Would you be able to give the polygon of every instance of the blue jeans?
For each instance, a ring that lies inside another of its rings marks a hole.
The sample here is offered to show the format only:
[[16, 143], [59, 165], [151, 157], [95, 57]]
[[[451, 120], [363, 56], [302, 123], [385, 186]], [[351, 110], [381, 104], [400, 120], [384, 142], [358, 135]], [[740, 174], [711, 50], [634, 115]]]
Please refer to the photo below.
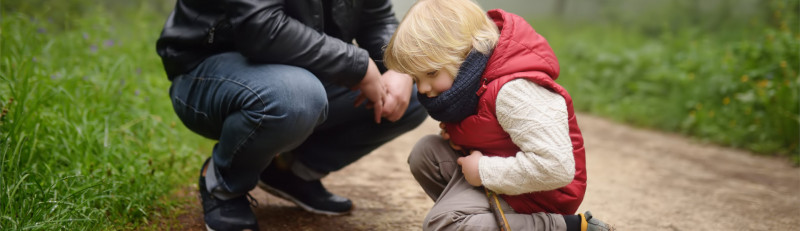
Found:
[[292, 169], [296, 174], [304, 178], [321, 178], [354, 162], [383, 144], [416, 127], [428, 116], [417, 100], [415, 88], [407, 110], [402, 118], [395, 122], [383, 121], [379, 124], [375, 124], [373, 111], [364, 106], [354, 107], [353, 103], [358, 93], [345, 87], [321, 81], [312, 73], [302, 68], [288, 65], [252, 63], [238, 53], [223, 53], [208, 58], [188, 74], [178, 76], [173, 79], [170, 94], [175, 112], [189, 129], [205, 137], [219, 141], [213, 148], [211, 171], [213, 178], [208, 191], [221, 190], [234, 196], [243, 194], [256, 186], [260, 174], [278, 153], [292, 153], [294, 161]]

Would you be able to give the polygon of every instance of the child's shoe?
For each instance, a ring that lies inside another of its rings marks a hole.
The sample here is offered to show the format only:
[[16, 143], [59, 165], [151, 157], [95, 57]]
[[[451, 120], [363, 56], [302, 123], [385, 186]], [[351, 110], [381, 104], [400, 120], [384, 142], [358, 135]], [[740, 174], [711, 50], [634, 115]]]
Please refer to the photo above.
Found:
[[581, 218], [581, 231], [611, 231], [615, 230], [614, 228], [608, 225], [602, 221], [593, 217], [590, 211], [586, 211], [585, 213], [579, 215]]

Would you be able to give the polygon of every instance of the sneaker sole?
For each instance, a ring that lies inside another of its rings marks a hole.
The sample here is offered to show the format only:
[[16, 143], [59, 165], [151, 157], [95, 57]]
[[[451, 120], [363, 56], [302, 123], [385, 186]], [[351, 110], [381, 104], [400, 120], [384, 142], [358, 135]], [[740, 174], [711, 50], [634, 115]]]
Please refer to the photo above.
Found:
[[[211, 228], [206, 224], [205, 226], [208, 231], [217, 231]], [[245, 230], [241, 230], [244, 231], [252, 231], [252, 229], [243, 229]]]
[[336, 212], [321, 210], [316, 209], [306, 204], [286, 193], [282, 191], [272, 187], [266, 184], [259, 180], [258, 185], [260, 188], [273, 195], [286, 200], [293, 202], [304, 210], [312, 213], [326, 215], [334, 216], [345, 215], [351, 213], [355, 206], [353, 205], [350, 210], [343, 212]]

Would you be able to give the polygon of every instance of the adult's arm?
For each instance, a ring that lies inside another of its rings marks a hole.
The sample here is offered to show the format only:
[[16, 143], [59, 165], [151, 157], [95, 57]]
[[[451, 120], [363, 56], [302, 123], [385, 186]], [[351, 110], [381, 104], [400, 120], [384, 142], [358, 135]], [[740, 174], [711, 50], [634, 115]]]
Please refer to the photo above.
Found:
[[356, 39], [359, 46], [365, 49], [369, 52], [369, 56], [374, 60], [382, 73], [387, 70], [383, 63], [383, 52], [386, 45], [387, 45], [398, 26], [398, 22], [393, 11], [391, 1], [387, 0], [364, 0], [363, 10], [360, 16], [360, 25]]
[[387, 0], [369, 0], [364, 2], [362, 14], [360, 16], [360, 22], [359, 32], [356, 36], [356, 40], [360, 47], [364, 48], [369, 52], [369, 56], [373, 59], [383, 75], [382, 81], [384, 82], [387, 93], [382, 115], [389, 121], [395, 121], [400, 119], [404, 114], [409, 104], [413, 87], [413, 81], [408, 75], [393, 71], [386, 68], [383, 63], [383, 55], [384, 49], [398, 25], [397, 20], [393, 11], [391, 2]]
[[356, 86], [366, 74], [369, 62], [369, 56], [367, 51], [356, 46], [319, 32], [284, 13], [284, 0], [226, 0], [225, 9], [227, 17], [231, 24], [235, 26], [233, 39], [235, 44], [235, 49], [250, 59], [257, 62], [282, 63], [306, 68], [323, 80], [350, 87]]

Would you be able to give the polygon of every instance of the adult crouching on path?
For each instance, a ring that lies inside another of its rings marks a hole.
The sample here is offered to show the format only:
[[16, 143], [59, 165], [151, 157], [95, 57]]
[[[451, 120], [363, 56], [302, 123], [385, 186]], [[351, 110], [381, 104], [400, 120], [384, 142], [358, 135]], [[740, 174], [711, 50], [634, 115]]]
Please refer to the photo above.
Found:
[[259, 229], [246, 193], [258, 186], [311, 212], [336, 215], [348, 213], [354, 207], [349, 199], [329, 193], [320, 182], [321, 178], [352, 163], [381, 145], [416, 127], [428, 116], [416, 99], [416, 91], [410, 77], [385, 68], [381, 61], [383, 45], [387, 44], [398, 23], [388, 0], [356, 1], [334, 0], [227, 0], [217, 1], [195, 0], [178, 0], [174, 10], [167, 20], [157, 43], [157, 52], [161, 57], [168, 77], [172, 84], [169, 91], [175, 112], [189, 129], [205, 137], [217, 140], [210, 157], [201, 167], [199, 187], [207, 228], [215, 230]]

